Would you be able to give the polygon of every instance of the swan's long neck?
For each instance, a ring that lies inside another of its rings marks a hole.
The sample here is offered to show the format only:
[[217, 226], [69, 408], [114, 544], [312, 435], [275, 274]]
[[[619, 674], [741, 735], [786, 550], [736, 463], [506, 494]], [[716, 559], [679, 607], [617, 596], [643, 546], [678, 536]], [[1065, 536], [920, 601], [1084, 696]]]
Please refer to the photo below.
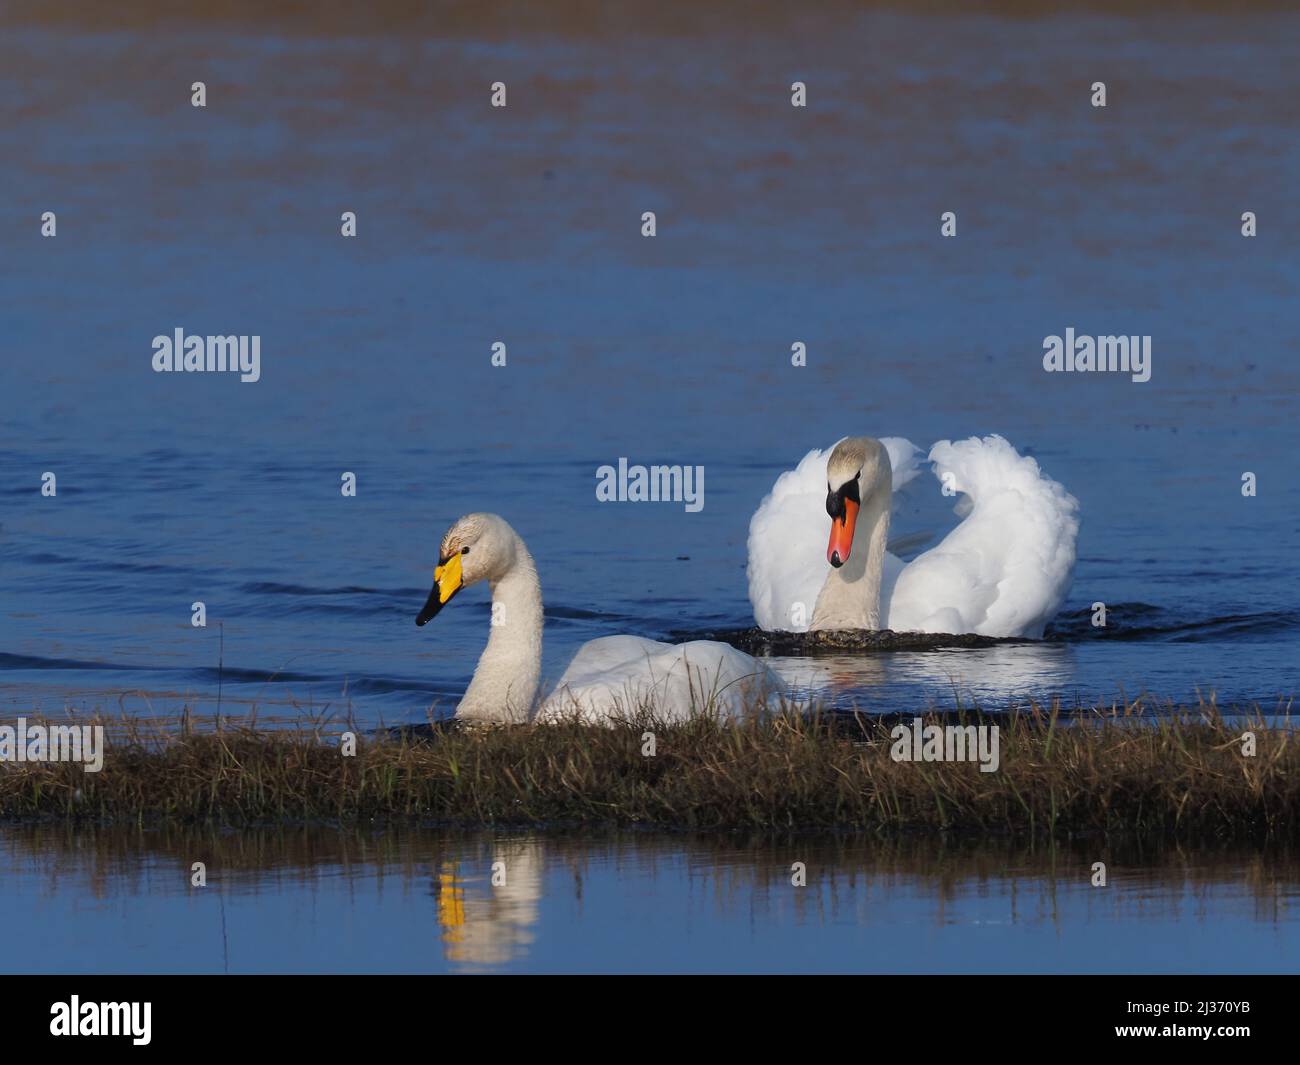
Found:
[[543, 624], [543, 608], [540, 586], [534, 562], [523, 541], [516, 536], [515, 561], [503, 577], [490, 583], [492, 594], [492, 619], [488, 643], [478, 663], [472, 680], [456, 712], [458, 718], [495, 723], [519, 723], [527, 720], [536, 698], [540, 678]]
[[849, 560], [841, 567], [831, 569], [818, 596], [810, 626], [811, 630], [864, 629], [879, 630], [881, 615], [881, 587], [890, 519], [892, 480], [886, 472], [862, 504], [854, 532], [854, 538]]

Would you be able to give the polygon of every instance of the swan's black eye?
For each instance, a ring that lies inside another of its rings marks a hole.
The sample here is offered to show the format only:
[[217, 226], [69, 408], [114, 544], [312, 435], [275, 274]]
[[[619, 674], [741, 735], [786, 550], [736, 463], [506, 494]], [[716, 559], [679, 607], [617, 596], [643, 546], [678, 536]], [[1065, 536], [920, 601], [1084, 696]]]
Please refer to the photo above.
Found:
[[468, 555], [470, 548], [467, 546], [463, 546], [460, 553], [463, 555]]
[[861, 474], [861, 470], [859, 470], [857, 474], [855, 476], [855, 480], [860, 480]]

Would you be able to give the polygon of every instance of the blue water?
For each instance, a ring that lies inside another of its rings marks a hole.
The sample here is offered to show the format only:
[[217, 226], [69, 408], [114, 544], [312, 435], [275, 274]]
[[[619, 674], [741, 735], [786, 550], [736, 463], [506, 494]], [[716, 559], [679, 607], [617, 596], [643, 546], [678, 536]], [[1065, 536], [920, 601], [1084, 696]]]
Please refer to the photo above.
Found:
[[[9, 929], [0, 972], [361, 973], [482, 972], [1285, 973], [1300, 965], [1300, 881], [1294, 859], [1243, 852], [1125, 856], [1107, 852], [1007, 850], [995, 844], [976, 851], [916, 841], [896, 847], [851, 840], [801, 839], [755, 842], [647, 835], [570, 837], [503, 831], [474, 835], [394, 829], [369, 834], [299, 829], [245, 835], [27, 827], [0, 827], [0, 904], [25, 918]], [[1095, 861], [1106, 861], [1107, 885], [1092, 885]], [[193, 863], [205, 863], [206, 887], [191, 885]], [[804, 866], [805, 885], [793, 885], [795, 862]]]
[[[650, 636], [751, 624], [744, 573], [747, 520], [779, 472], [845, 433], [902, 434], [918, 442], [999, 431], [1069, 488], [1081, 503], [1080, 564], [1054, 638], [1035, 646], [778, 664], [795, 683], [836, 704], [882, 709], [1053, 694], [1084, 702], [1140, 693], [1273, 704], [1295, 694], [1300, 630], [1297, 321], [1299, 17], [920, 17], [870, 10], [810, 20], [801, 33], [756, 21], [740, 49], [724, 35], [621, 24], [551, 33], [489, 23], [472, 32], [273, 33], [238, 23], [106, 30], [24, 23], [0, 35], [0, 197], [7, 206], [0, 246], [0, 716], [95, 709], [164, 715], [178, 712], [351, 713], [365, 722], [416, 720], [454, 708], [487, 634], [487, 590], [469, 591], [425, 630], [415, 628], [443, 530], [463, 511], [493, 509], [515, 524], [537, 557], [547, 603], [546, 673], [554, 678], [578, 643], [620, 631]], [[1043, 374], [1042, 339], [1072, 326], [1082, 333], [1152, 334], [1153, 379]], [[151, 338], [175, 330], [262, 336], [262, 380], [150, 372]], [[594, 470], [619, 460], [703, 465], [706, 506], [597, 503]], [[789, 107], [788, 84], [808, 80], [810, 107]], [[1096, 600], [1111, 609], [1104, 633], [1084, 621]], [[509, 107], [492, 111], [487, 84], [508, 83]], [[959, 237], [938, 237], [941, 211], [958, 212]], [[189, 107], [190, 82], [208, 81], [208, 108]], [[1088, 106], [1092, 81], [1109, 82], [1108, 108]], [[358, 212], [358, 238], [339, 237], [341, 211]], [[42, 239], [37, 217], [55, 210], [59, 236]], [[1239, 236], [1241, 211], [1257, 212], [1259, 236]], [[644, 210], [658, 212], [658, 237], [639, 236]], [[808, 344], [808, 367], [788, 365], [793, 341]], [[58, 474], [58, 497], [41, 497], [42, 472]], [[207, 628], [190, 626], [192, 602], [206, 603]], [[357, 473], [357, 497], [340, 495], [342, 472]], [[488, 361], [496, 340], [509, 346], [505, 369]], [[1257, 474], [1258, 496], [1242, 498], [1242, 472]]]
[[[256, 711], [264, 724], [314, 715], [393, 723], [451, 712], [488, 633], [487, 590], [467, 590], [427, 628], [416, 629], [443, 531], [462, 512], [493, 509], [516, 525], [537, 558], [546, 598], [545, 673], [554, 678], [580, 642], [619, 631], [658, 637], [749, 625], [744, 544], [750, 516], [781, 470], [845, 434], [902, 435], [918, 442], [1000, 432], [1081, 501], [1079, 561], [1071, 596], [1043, 643], [774, 662], [797, 690], [839, 705], [881, 710], [1038, 697], [1084, 702], [1138, 695], [1274, 705], [1295, 695], [1300, 641], [1298, 356], [1300, 15], [1246, 10], [1227, 15], [915, 16], [884, 7], [655, 4], [457, 9], [396, 20], [380, 2], [356, 18], [321, 9], [308, 26], [268, 14], [154, 17], [71, 1], [0, 16], [0, 717], [100, 710], [163, 717]], [[234, 832], [0, 825], [0, 908], [11, 914], [3, 971], [324, 972], [527, 971], [1286, 972], [1300, 962], [1295, 860], [1274, 841], [1238, 851], [1014, 850], [995, 840], [737, 839], [320, 828]], [[152, 338], [176, 330], [262, 337], [261, 381], [151, 372]], [[1151, 334], [1152, 380], [1043, 373], [1042, 340], [1071, 326], [1083, 334]], [[595, 470], [619, 460], [704, 466], [705, 508], [596, 502]], [[952, 519], [937, 492], [908, 519], [924, 529]], [[958, 238], [939, 238], [940, 212], [957, 212]], [[509, 85], [505, 111], [487, 106], [494, 80]], [[794, 79], [808, 83], [808, 108], [788, 106]], [[358, 237], [339, 236], [342, 211], [358, 213]], [[1108, 107], [1088, 106], [1095, 80], [1108, 83]], [[1109, 887], [1090, 886], [1095, 860], [1108, 861]], [[207, 82], [208, 107], [189, 106], [193, 81]], [[58, 237], [39, 236], [43, 211], [57, 212]], [[192, 862], [208, 864], [208, 887], [189, 886]], [[657, 212], [658, 236], [639, 236], [643, 211]], [[789, 366], [794, 341], [808, 345], [807, 368]], [[1096, 601], [1109, 606], [1107, 629], [1088, 624]], [[1239, 235], [1245, 210], [1257, 213], [1258, 237]], [[789, 883], [794, 861], [807, 863], [807, 887]], [[489, 364], [495, 341], [508, 345], [506, 368]], [[356, 498], [339, 494], [345, 470], [358, 477]], [[207, 627], [190, 625], [193, 602], [206, 603]]]

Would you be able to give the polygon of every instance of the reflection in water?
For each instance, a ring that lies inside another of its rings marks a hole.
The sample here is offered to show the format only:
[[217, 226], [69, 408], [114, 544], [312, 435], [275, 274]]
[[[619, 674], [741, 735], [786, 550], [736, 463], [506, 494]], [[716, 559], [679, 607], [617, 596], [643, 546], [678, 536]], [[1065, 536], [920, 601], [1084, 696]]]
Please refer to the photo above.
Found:
[[[796, 658], [772, 658], [770, 664], [799, 696], [824, 701], [840, 708], [852, 708], [866, 711], [898, 709], [896, 694], [900, 688], [926, 693], [931, 702], [945, 708], [957, 705], [1004, 705], [1007, 701], [1069, 690], [1076, 666], [1073, 648], [1064, 643], [1024, 643], [980, 648]], [[908, 708], [924, 709], [922, 702]]]
[[539, 917], [539, 903], [542, 893], [542, 848], [537, 838], [499, 842], [491, 848], [490, 865], [485, 875], [480, 864], [464, 859], [441, 862], [433, 881], [439, 925], [446, 959], [470, 967], [500, 967], [522, 955], [532, 942]]
[[[1300, 961], [1300, 862], [1287, 846], [1251, 849], [1113, 846], [1023, 847], [1005, 841], [879, 840], [857, 837], [708, 838], [628, 833], [593, 836], [504, 831], [477, 833], [398, 827], [368, 831], [315, 827], [245, 831], [84, 828], [45, 824], [0, 828], [0, 907], [25, 919], [10, 928], [7, 967], [19, 971], [429, 972], [512, 971], [944, 971], [1289, 970]], [[209, 887], [189, 887], [190, 862], [207, 862]], [[1106, 862], [1108, 887], [1091, 886], [1092, 863]], [[807, 866], [807, 887], [790, 882], [794, 862]]]

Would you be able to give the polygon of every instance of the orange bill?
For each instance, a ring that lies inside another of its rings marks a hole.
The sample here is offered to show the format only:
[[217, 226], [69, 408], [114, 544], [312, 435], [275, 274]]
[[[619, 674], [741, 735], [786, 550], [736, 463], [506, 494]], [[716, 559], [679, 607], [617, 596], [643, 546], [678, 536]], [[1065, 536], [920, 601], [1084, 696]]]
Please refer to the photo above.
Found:
[[841, 566], [848, 560], [853, 540], [856, 519], [860, 508], [859, 503], [846, 498], [843, 502], [843, 513], [832, 520], [832, 527], [827, 552], [828, 562], [835, 567]]

